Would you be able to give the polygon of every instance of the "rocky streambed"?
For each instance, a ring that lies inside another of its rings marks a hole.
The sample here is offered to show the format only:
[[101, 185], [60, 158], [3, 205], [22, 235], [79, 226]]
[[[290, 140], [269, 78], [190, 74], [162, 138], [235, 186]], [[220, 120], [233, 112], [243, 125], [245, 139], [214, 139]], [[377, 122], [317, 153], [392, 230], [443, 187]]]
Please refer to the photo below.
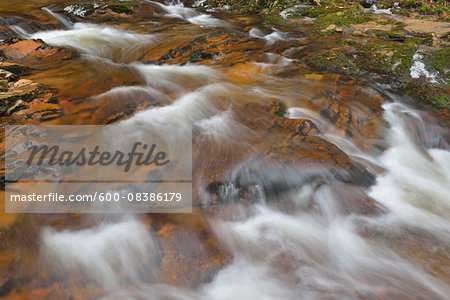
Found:
[[[2, 124], [127, 124], [138, 132], [154, 128], [181, 139], [184, 128], [193, 128], [193, 213], [185, 215], [167, 214], [111, 215], [75, 214], [0, 214], [0, 297], [11, 299], [307, 299], [446, 299], [449, 283], [449, 135], [449, 26], [446, 7], [426, 19], [427, 9], [412, 8], [406, 17], [406, 3], [378, 2], [378, 8], [366, 9], [367, 3], [344, 1], [209, 1], [164, 3], [149, 1], [14, 1], [0, 6], [0, 92]], [[4, 174], [4, 141], [2, 137], [2, 157]]]

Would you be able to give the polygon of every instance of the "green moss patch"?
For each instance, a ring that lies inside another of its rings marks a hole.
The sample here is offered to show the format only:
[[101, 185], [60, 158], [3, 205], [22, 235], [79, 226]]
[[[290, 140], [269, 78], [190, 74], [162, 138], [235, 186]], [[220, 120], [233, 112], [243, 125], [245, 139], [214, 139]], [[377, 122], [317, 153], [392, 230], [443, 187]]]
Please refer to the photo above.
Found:
[[450, 47], [446, 47], [437, 52], [435, 55], [431, 56], [428, 60], [431, 65], [445, 77], [449, 77], [450, 61]]
[[325, 7], [321, 6], [319, 7], [301, 7], [297, 9], [295, 13], [290, 16], [290, 18], [296, 18], [303, 17], [316, 18], [322, 15], [324, 15], [341, 11], [343, 9], [336, 7]]
[[242, 0], [232, 0], [231, 2], [231, 6], [235, 9], [239, 11], [241, 11], [245, 13], [258, 13], [270, 8], [271, 7], [276, 6], [274, 5], [280, 6], [280, 5], [282, 1], [284, 5], [284, 1], [265, 0], [248, 0], [250, 1]]
[[0, 68], [1, 69], [8, 71], [17, 75], [20, 75], [26, 73], [32, 69], [26, 66], [18, 65], [1, 65]]
[[377, 8], [380, 9], [386, 9], [393, 8], [395, 4], [396, 1], [392, 0], [379, 0], [377, 4]]
[[408, 76], [410, 68], [413, 62], [412, 58], [418, 48], [419, 40], [415, 39], [408, 39], [403, 42], [393, 42], [391, 41], [387, 42], [381, 41], [369, 43], [364, 43], [351, 40], [343, 40], [342, 43], [355, 47], [358, 51], [357, 55], [359, 59], [358, 64], [364, 68], [379, 73], [393, 73], [391, 74], [404, 77]]
[[[374, 20], [373, 15], [369, 12], [365, 12], [363, 8], [357, 3], [345, 1], [332, 1], [324, 2], [319, 6], [305, 6], [296, 8], [286, 19], [280, 16], [280, 12], [284, 9], [301, 3], [301, 1], [290, 1], [288, 2], [279, 0], [277, 1], [273, 1], [264, 10], [259, 6], [254, 6], [250, 9], [247, 8], [243, 11], [250, 12], [258, 12], [265, 11], [263, 16], [266, 23], [287, 27], [299, 26], [289, 20], [301, 19], [306, 17], [315, 19], [314, 22], [316, 30], [322, 30], [333, 24], [338, 27], [347, 26], [353, 24], [359, 24]], [[267, 3], [262, 0], [259, 0], [258, 4]], [[252, 1], [247, 3], [250, 5]]]
[[0, 80], [0, 92], [7, 92], [9, 89], [8, 85], [8, 81], [6, 80]]
[[423, 3], [422, 1], [418, 0], [401, 0], [403, 1], [399, 1], [399, 6], [402, 8], [412, 9], [421, 7]]
[[438, 108], [445, 108], [449, 109], [450, 107], [450, 95], [440, 92], [438, 94], [434, 96], [429, 99], [430, 104]]
[[309, 64], [319, 69], [333, 71], [338, 73], [342, 73], [348, 75], [354, 75], [358, 73], [358, 68], [353, 61], [349, 58], [341, 51], [331, 50], [333, 51], [326, 51], [326, 52], [314, 55], [309, 61]]
[[108, 2], [107, 7], [113, 11], [119, 13], [132, 14], [134, 13], [134, 9], [135, 4], [129, 3], [109, 3]]
[[[449, 21], [450, 10], [450, 6], [448, 4], [448, 0], [440, 0], [429, 2], [430, 1], [412, 0], [403, 0], [398, 2], [399, 8], [392, 10], [393, 13], [404, 16], [425, 15], [433, 16], [439, 19], [443, 19], [445, 21]], [[380, 0], [383, 2], [379, 2], [378, 8], [389, 8], [390, 2], [393, 0]], [[380, 7], [380, 3], [384, 4], [387, 7]]]
[[337, 26], [345, 26], [353, 24], [359, 24], [368, 22], [373, 19], [372, 14], [363, 12], [359, 9], [342, 9], [342, 11], [326, 14], [321, 15], [316, 18], [315, 23], [317, 29], [326, 29], [329, 25], [333, 24]]
[[450, 12], [450, 8], [447, 1], [443, 0], [440, 0], [428, 3], [420, 2], [420, 4], [417, 9], [417, 12], [428, 15], [439, 15], [448, 16], [445, 18], [449, 19], [448, 15]]
[[268, 13], [263, 15], [263, 23], [266, 24], [274, 25], [276, 26], [289, 28], [298, 26], [299, 25], [294, 22], [291, 22], [291, 20], [285, 19], [278, 14], [276, 13]]

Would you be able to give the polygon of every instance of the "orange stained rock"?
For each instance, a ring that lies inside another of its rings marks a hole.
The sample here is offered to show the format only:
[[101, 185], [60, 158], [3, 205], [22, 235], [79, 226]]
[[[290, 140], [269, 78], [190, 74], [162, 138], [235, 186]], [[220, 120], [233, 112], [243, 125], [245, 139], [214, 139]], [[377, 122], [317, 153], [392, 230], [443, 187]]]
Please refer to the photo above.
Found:
[[[0, 229], [9, 227], [17, 221], [22, 215], [10, 213], [5, 213], [5, 194], [4, 192], [0, 192]], [[2, 254], [0, 257], [0, 265], [4, 265], [3, 263], [5, 258]], [[3, 140], [0, 145], [4, 150], [4, 144]], [[4, 169], [4, 167], [1, 168]]]
[[247, 36], [243, 36], [237, 33], [229, 32], [223, 33], [216, 33], [208, 35], [199, 35], [195, 38], [186, 39], [186, 36], [178, 36], [174, 39], [151, 51], [142, 57], [141, 61], [157, 61], [158, 63], [173, 64], [193, 63], [204, 64], [213, 64], [217, 63], [224, 66], [252, 60], [246, 52], [253, 50], [258, 50], [262, 48], [262, 42], [253, 40]]
[[67, 59], [72, 56], [72, 50], [49, 46], [40, 40], [31, 40], [11, 39], [0, 43], [0, 50], [7, 59], [24, 64], [24, 65], [32, 67], [39, 67], [46, 64], [51, 64], [58, 60]]
[[32, 52], [37, 48], [42, 45], [42, 43], [32, 40], [25, 40], [6, 46], [0, 46], [0, 49], [2, 49], [5, 56], [6, 56], [13, 60], [21, 60]]
[[227, 74], [230, 80], [237, 83], [248, 84], [255, 82], [264, 78], [273, 68], [265, 64], [250, 62], [245, 63], [240, 63], [233, 66], [227, 70]]
[[30, 102], [26, 103], [26, 108], [18, 111], [12, 114], [9, 118], [9, 124], [35, 124], [39, 121], [48, 120], [52, 118], [60, 116], [62, 112], [61, 106], [57, 102], [53, 93], [47, 93], [34, 99]]
[[[212, 275], [220, 269], [227, 259], [219, 250], [215, 240], [200, 215], [194, 213], [192, 216], [168, 218], [163, 216], [158, 216], [159, 220], [156, 221], [161, 227], [156, 233], [162, 255], [161, 265], [161, 269], [168, 278], [173, 283], [180, 286], [195, 286], [203, 282], [210, 280]], [[155, 222], [154, 226], [158, 225]]]
[[317, 74], [314, 73], [310, 74], [305, 74], [304, 77], [309, 80], [316, 80], [318, 81], [323, 79], [325, 77], [321, 74]]

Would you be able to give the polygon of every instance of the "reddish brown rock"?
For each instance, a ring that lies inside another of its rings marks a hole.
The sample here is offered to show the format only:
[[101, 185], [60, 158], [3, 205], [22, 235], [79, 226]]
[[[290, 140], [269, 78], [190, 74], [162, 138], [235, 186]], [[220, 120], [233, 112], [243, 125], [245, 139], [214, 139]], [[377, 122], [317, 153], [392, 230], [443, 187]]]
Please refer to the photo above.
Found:
[[358, 143], [361, 148], [369, 150], [374, 147], [373, 143], [380, 135], [385, 123], [382, 116], [384, 110], [380, 107], [387, 97], [375, 90], [367, 87], [361, 88], [358, 84], [352, 85], [338, 83], [335, 90], [328, 90], [319, 93], [311, 99], [311, 104], [313, 109], [320, 112], [320, 115], [324, 117], [331, 122], [332, 127], [329, 127], [329, 132], [344, 137], [351, 137], [354, 142]]
[[44, 67], [59, 61], [71, 58], [73, 54], [71, 50], [50, 46], [39, 40], [26, 40], [18, 38], [11, 38], [0, 43], [0, 54], [5, 58], [12, 61], [29, 67], [36, 68]]
[[25, 79], [19, 79], [16, 75], [4, 70], [0, 70], [0, 99], [1, 103], [0, 108], [1, 123], [15, 124], [32, 123], [56, 117], [61, 115], [62, 110], [56, 99], [54, 94], [46, 87], [38, 83]]
[[227, 32], [224, 31], [216, 33], [201, 36], [193, 40], [187, 40], [182, 44], [174, 45], [174, 48], [166, 48], [153, 51], [142, 57], [141, 61], [159, 64], [176, 64], [197, 63], [205, 64], [212, 63], [216, 60], [222, 65], [234, 64], [251, 60], [251, 57], [246, 54], [246, 51], [256, 50], [261, 49], [264, 44], [263, 42], [241, 34], [237, 32]]
[[26, 104], [23, 104], [24, 108], [18, 111], [14, 114], [12, 114], [12, 123], [33, 122], [38, 122], [55, 118], [61, 116], [63, 112], [55, 97], [54, 93], [47, 91], [49, 92], [44, 92], [36, 98]]
[[91, 2], [77, 1], [75, 2], [67, 2], [59, 4], [49, 5], [48, 8], [53, 11], [66, 17], [74, 22], [85, 22], [87, 21], [97, 23], [112, 21], [123, 21], [123, 19], [132, 18], [134, 20], [151, 16], [158, 10], [157, 6], [152, 3], [140, 2], [136, 2], [132, 3], [128, 2], [100, 1], [94, 4]]
[[223, 256], [219, 255], [216, 249], [212, 254], [209, 246], [205, 242], [198, 238], [198, 232], [177, 226], [166, 225], [158, 234], [163, 236], [161, 243], [163, 255], [161, 265], [161, 269], [171, 282], [185, 286], [195, 286], [203, 282], [210, 281], [215, 273], [220, 269], [224, 262]]
[[155, 215], [148, 219], [151, 228], [156, 231], [156, 239], [159, 245], [161, 252], [161, 270], [170, 282], [179, 286], [190, 287], [195, 287], [202, 283], [210, 281], [220, 268], [225, 264], [228, 259], [219, 249], [213, 236], [203, 218], [199, 214], [195, 214], [182, 216], [170, 215]]
[[[202, 199], [210, 203], [220, 200], [220, 190], [231, 184], [239, 190], [240, 196], [244, 202], [253, 199], [255, 194], [245, 194], [258, 184], [268, 195], [276, 195], [280, 192], [288, 192], [293, 189], [301, 188], [305, 184], [311, 183], [320, 185], [325, 183], [342, 182], [365, 186], [373, 183], [373, 175], [367, 171], [336, 146], [319, 136], [319, 132], [316, 126], [311, 120], [303, 119], [288, 119], [284, 117], [285, 109], [284, 105], [279, 102], [272, 102], [265, 106], [258, 103], [248, 103], [234, 112], [238, 121], [251, 130], [254, 135], [249, 136], [249, 142], [253, 147], [238, 145], [227, 147], [216, 147], [209, 145], [202, 145], [198, 148], [194, 147], [194, 184], [201, 185], [206, 192]], [[211, 156], [215, 159], [204, 159]]]
[[296, 120], [292, 119], [288, 119], [283, 116], [285, 112], [285, 106], [279, 101], [264, 104], [258, 103], [247, 103], [233, 111], [237, 122], [249, 129], [248, 143], [254, 145], [254, 147], [245, 147], [246, 143], [232, 143], [228, 146], [224, 145], [216, 145], [213, 143], [201, 144], [194, 144], [193, 153], [194, 175], [193, 173], [194, 185], [208, 186], [208, 185], [226, 181], [235, 167], [261, 154], [266, 152], [278, 143], [282, 143], [297, 135], [314, 135], [319, 134], [315, 126], [310, 120], [300, 119]]

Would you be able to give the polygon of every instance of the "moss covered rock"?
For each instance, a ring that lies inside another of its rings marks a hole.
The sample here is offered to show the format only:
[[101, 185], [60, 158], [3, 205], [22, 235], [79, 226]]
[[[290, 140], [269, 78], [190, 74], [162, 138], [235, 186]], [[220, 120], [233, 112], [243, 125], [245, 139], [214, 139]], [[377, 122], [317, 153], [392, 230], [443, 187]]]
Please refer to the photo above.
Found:
[[358, 68], [352, 60], [352, 59], [347, 56], [341, 51], [334, 50], [332, 51], [326, 51], [326, 52], [314, 55], [310, 60], [309, 58], [309, 64], [319, 69], [331, 71], [348, 75], [355, 75], [359, 72]]
[[404, 78], [409, 77], [409, 71], [413, 62], [413, 56], [417, 51], [419, 44], [419, 40], [415, 39], [408, 39], [403, 42], [381, 41], [381, 40], [366, 43], [359, 41], [348, 39], [342, 41], [342, 43], [355, 47], [357, 52], [355, 59], [357, 60], [356, 64], [361, 67], [371, 72], [395, 75]]
[[450, 47], [446, 47], [438, 51], [435, 55], [431, 56], [428, 60], [435, 69], [440, 72], [443, 77], [450, 78]]
[[317, 29], [323, 29], [327, 28], [331, 24], [338, 26], [347, 26], [353, 24], [359, 24], [367, 22], [372, 20], [372, 16], [368, 13], [364, 12], [360, 6], [355, 6], [357, 7], [347, 9], [343, 9], [340, 11], [320, 15], [316, 18], [315, 23]]

